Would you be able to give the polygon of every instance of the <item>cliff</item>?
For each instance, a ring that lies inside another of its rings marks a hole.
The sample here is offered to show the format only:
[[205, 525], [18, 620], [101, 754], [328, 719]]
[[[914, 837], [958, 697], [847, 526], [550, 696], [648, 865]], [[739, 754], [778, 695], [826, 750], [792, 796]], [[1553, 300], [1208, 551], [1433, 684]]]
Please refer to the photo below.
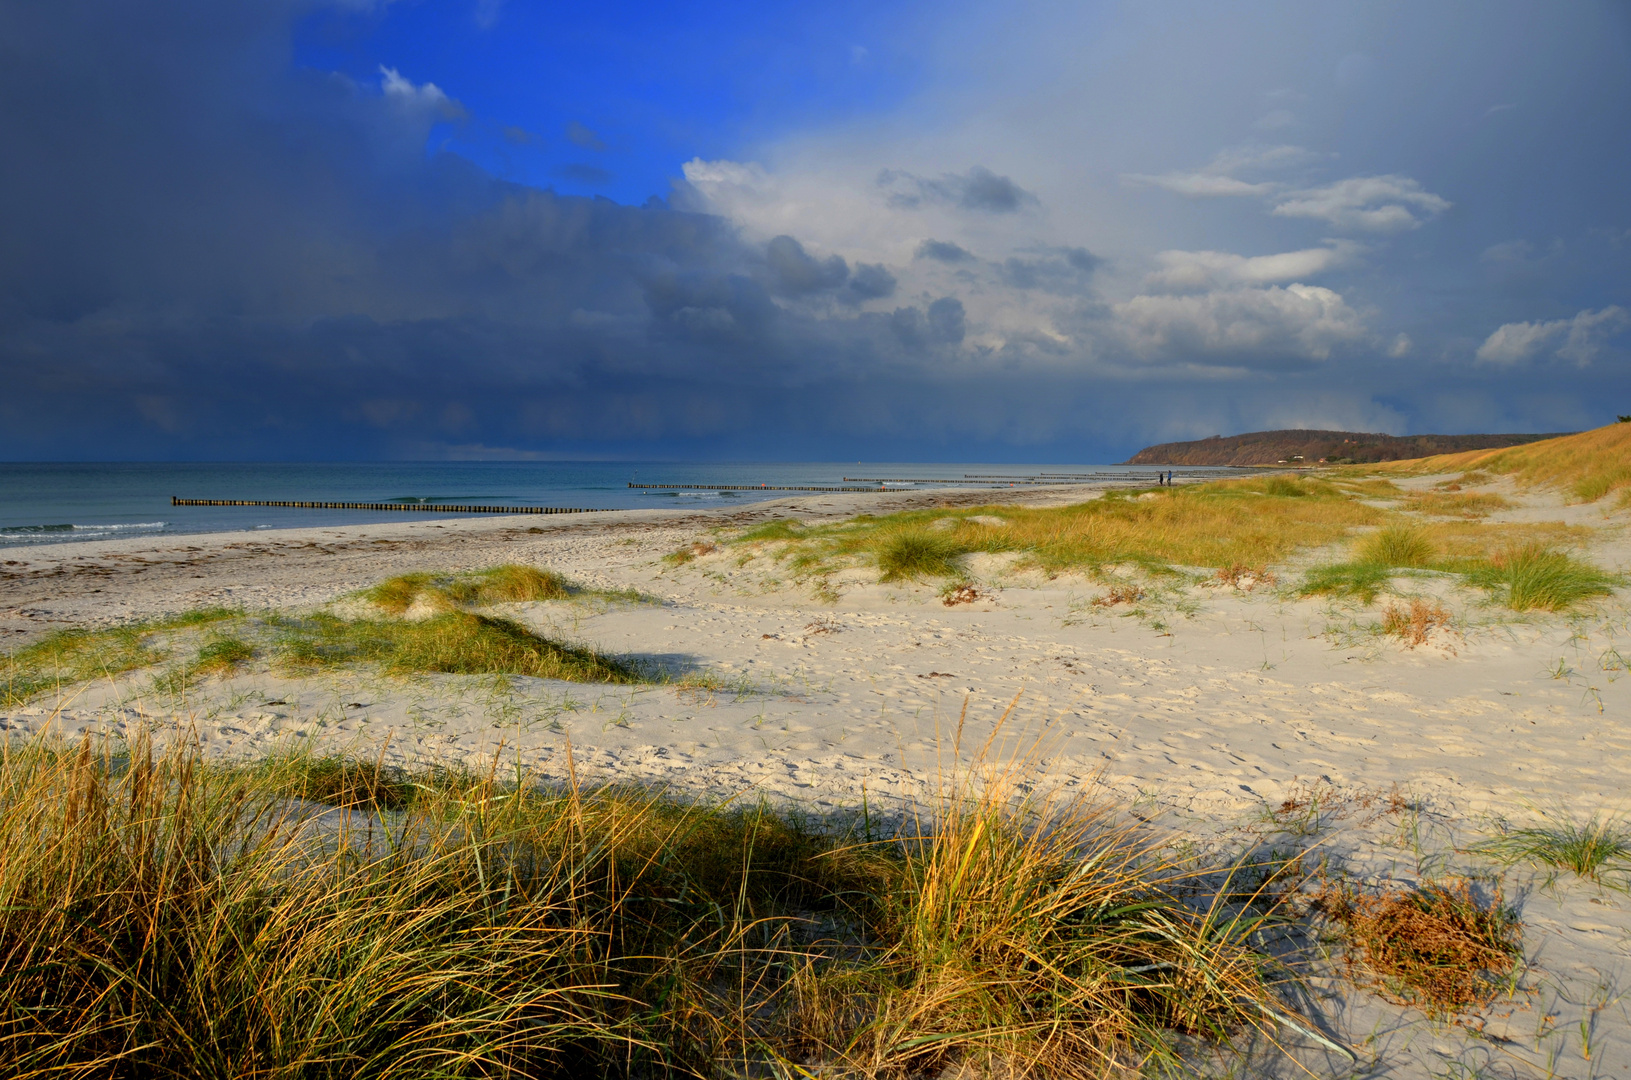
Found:
[[1141, 450], [1125, 463], [1133, 465], [1273, 465], [1278, 463], [1315, 464], [1322, 460], [1334, 464], [1382, 462], [1475, 450], [1497, 449], [1557, 437], [1558, 433], [1545, 434], [1393, 435], [1325, 430], [1278, 430], [1155, 445]]

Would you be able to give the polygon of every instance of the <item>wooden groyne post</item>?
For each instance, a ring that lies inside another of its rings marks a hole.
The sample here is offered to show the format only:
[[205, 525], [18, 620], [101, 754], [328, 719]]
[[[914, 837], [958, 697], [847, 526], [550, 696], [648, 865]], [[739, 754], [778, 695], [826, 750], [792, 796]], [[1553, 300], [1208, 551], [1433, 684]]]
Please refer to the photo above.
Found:
[[184, 499], [172, 496], [171, 506], [243, 506], [384, 511], [415, 511], [457, 513], [509, 514], [567, 514], [605, 512], [611, 511], [595, 508], [532, 507], [495, 505], [460, 505], [413, 503], [375, 503], [312, 501]]

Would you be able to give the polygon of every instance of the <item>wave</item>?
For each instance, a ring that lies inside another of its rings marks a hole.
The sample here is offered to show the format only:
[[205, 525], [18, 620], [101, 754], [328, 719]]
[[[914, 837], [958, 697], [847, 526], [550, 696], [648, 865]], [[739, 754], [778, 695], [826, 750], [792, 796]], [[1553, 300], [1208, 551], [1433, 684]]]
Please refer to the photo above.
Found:
[[163, 521], [139, 523], [77, 524], [73, 523], [6, 526], [0, 526], [0, 544], [46, 543], [101, 539], [132, 531], [152, 532], [166, 528], [171, 523]]

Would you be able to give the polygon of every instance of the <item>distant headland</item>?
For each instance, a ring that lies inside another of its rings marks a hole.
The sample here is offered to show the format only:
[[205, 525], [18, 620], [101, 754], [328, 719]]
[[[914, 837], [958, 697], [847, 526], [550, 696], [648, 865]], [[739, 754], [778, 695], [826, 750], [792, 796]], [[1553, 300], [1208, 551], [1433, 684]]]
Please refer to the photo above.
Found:
[[1432, 455], [1501, 448], [1534, 442], [1573, 433], [1533, 433], [1395, 436], [1386, 434], [1323, 430], [1290, 429], [1257, 432], [1154, 445], [1140, 451], [1125, 462], [1130, 465], [1178, 465], [1239, 466], [1326, 462], [1330, 464], [1370, 463], [1423, 457]]

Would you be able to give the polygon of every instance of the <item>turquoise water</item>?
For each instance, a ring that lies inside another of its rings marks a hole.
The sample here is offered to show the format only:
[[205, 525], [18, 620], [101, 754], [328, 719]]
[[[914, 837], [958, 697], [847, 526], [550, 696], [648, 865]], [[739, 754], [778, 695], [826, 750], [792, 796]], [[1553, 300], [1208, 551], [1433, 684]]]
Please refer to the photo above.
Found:
[[435, 512], [404, 513], [252, 507], [172, 507], [170, 498], [375, 502], [412, 501], [436, 503], [571, 507], [599, 509], [738, 505], [797, 493], [769, 491], [645, 491], [628, 489], [628, 482], [856, 486], [844, 478], [934, 481], [1006, 486], [1006, 477], [1096, 472], [1140, 478], [1153, 477], [1154, 470], [1125, 466], [855, 463], [484, 462], [480, 463], [0, 463], [0, 547], [140, 536], [432, 519]]

